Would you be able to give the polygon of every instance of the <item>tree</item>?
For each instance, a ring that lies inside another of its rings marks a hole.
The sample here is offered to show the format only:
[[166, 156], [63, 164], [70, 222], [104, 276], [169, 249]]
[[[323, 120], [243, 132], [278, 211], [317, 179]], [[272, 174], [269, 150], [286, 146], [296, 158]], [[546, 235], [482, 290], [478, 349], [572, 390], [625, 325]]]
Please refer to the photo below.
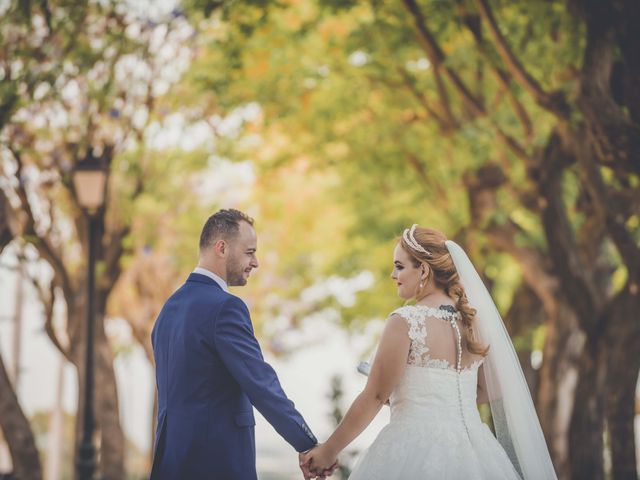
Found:
[[[0, 356], [0, 428], [8, 443], [13, 465], [14, 474], [19, 478], [30, 480], [38, 480], [42, 478], [42, 472], [40, 460], [34, 436], [27, 418], [21, 408], [1, 355]], [[12, 213], [8, 205], [8, 200], [2, 191], [0, 191], [0, 254], [14, 237], [11, 225], [14, 221], [11, 217]]]
[[[638, 149], [640, 139], [638, 115], [638, 60], [630, 47], [638, 43], [638, 31], [632, 27], [640, 18], [638, 2], [515, 2], [488, 2], [484, 0], [445, 2], [404, 0], [401, 6], [379, 2], [300, 2], [284, 6], [259, 2], [226, 6], [210, 30], [216, 46], [203, 53], [192, 75], [226, 109], [257, 101], [263, 110], [262, 135], [287, 137], [272, 157], [272, 166], [304, 156], [317, 167], [339, 172], [352, 208], [359, 213], [353, 229], [375, 242], [416, 218], [441, 226], [466, 246], [486, 275], [499, 261], [501, 251], [520, 267], [520, 279], [544, 310], [545, 345], [537, 405], [560, 477], [603, 478], [603, 432], [609, 432], [615, 478], [636, 478], [633, 427], [634, 390], [639, 368], [640, 327], [632, 319], [639, 306]], [[347, 255], [359, 264], [370, 244], [359, 244]], [[565, 405], [560, 396], [571, 396], [573, 407]], [[384, 199], [386, 211], [381, 212], [376, 197]]]
[[[104, 478], [124, 479], [124, 435], [120, 424], [117, 388], [113, 367], [113, 355], [104, 328], [108, 299], [122, 272], [122, 261], [131, 249], [128, 240], [132, 224], [131, 212], [136, 201], [143, 201], [147, 186], [156, 180], [151, 173], [157, 168], [147, 153], [145, 134], [147, 126], [159, 119], [154, 114], [159, 98], [180, 75], [179, 60], [188, 60], [189, 52], [183, 48], [191, 32], [178, 11], [171, 15], [166, 22], [158, 23], [137, 16], [120, 1], [106, 3], [82, 2], [51, 9], [46, 1], [37, 5], [10, 5], [1, 22], [2, 39], [7, 48], [2, 56], [3, 111], [11, 112], [2, 128], [2, 188], [9, 198], [19, 225], [18, 233], [52, 269], [52, 279], [32, 279], [46, 311], [45, 330], [56, 347], [79, 370], [79, 393], [83, 390], [85, 307], [85, 271], [87, 218], [81, 211], [71, 177], [74, 166], [88, 159], [99, 159], [109, 170], [108, 203], [97, 215], [101, 231], [98, 252], [96, 307], [96, 414], [101, 447], [100, 472]], [[64, 333], [55, 329], [52, 322], [54, 305], [59, 300], [66, 306], [66, 327]], [[79, 415], [76, 426], [76, 434], [82, 430], [82, 419]], [[79, 394], [79, 412], [84, 407]]]

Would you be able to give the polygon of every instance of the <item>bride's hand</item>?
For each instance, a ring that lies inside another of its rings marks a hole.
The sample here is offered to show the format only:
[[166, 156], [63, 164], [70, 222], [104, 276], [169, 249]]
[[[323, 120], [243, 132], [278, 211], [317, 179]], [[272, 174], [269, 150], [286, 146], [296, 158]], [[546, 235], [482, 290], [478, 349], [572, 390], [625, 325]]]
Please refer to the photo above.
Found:
[[326, 443], [324, 444], [320, 444], [316, 447], [307, 453], [305, 459], [309, 466], [309, 469], [313, 472], [320, 478], [324, 478], [327, 476], [331, 476], [337, 465], [337, 452], [332, 452], [329, 448]]
[[299, 453], [299, 464], [305, 480], [308, 480], [316, 478], [320, 480], [324, 480], [326, 476], [327, 477], [331, 476], [335, 470], [338, 466], [337, 460], [330, 468], [323, 471], [311, 471], [311, 458], [312, 460], [311, 450], [310, 450], [306, 452]]

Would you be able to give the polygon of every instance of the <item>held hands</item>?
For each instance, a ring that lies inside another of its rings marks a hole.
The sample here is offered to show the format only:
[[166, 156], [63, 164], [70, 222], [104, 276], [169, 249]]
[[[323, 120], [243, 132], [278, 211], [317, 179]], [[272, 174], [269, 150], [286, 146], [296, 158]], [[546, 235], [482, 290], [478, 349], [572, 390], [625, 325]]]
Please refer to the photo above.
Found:
[[329, 448], [324, 444], [320, 444], [309, 451], [299, 454], [299, 463], [305, 480], [316, 478], [322, 480], [332, 475], [335, 470], [338, 466], [337, 455], [329, 451]]

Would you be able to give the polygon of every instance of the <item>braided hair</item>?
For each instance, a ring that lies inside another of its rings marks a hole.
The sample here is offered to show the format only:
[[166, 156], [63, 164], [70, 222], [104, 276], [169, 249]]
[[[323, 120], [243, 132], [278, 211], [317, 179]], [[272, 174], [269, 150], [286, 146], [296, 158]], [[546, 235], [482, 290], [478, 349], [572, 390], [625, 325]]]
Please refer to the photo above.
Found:
[[[427, 264], [430, 268], [427, 280], [423, 285], [417, 287], [415, 296], [418, 300], [424, 296], [426, 286], [432, 278], [436, 286], [444, 291], [446, 295], [455, 300], [457, 309], [461, 316], [461, 322], [463, 327], [461, 332], [468, 351], [474, 354], [486, 355], [489, 349], [476, 340], [473, 328], [476, 311], [469, 303], [463, 286], [450, 253], [445, 244], [447, 237], [441, 232], [435, 229], [413, 226], [410, 235], [404, 235], [398, 240], [402, 247], [410, 256], [415, 267], [423, 263]], [[416, 244], [421, 248], [416, 249]]]

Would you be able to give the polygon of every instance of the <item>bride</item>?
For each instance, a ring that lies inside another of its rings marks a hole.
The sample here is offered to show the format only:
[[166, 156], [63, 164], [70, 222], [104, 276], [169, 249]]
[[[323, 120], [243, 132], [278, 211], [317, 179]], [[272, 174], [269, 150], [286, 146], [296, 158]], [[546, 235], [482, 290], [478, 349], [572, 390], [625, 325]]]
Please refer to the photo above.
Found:
[[[356, 464], [350, 480], [479, 479], [495, 480], [504, 479], [545, 480], [556, 477], [525, 380], [512, 344], [493, 301], [464, 251], [438, 231], [414, 225], [405, 231], [395, 248], [392, 278], [396, 281], [399, 296], [406, 300], [415, 299], [415, 304], [397, 309], [388, 318], [365, 388], [354, 401], [340, 424], [328, 440], [302, 456], [301, 462], [308, 478], [333, 467], [339, 453], [365, 429], [388, 400], [391, 408], [390, 422]], [[481, 420], [476, 404], [489, 403], [497, 438]]]

